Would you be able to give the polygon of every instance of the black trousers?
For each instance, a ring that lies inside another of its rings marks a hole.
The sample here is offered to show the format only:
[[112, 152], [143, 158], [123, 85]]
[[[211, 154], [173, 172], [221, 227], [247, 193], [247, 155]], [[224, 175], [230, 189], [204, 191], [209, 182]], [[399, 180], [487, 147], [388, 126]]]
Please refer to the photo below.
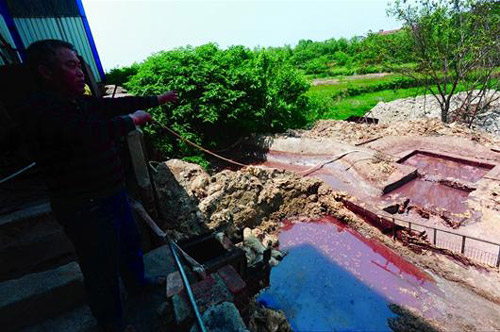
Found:
[[138, 293], [145, 283], [143, 258], [137, 226], [127, 199], [126, 191], [124, 189], [116, 194], [103, 199], [91, 200], [78, 206], [66, 206], [60, 203], [52, 204], [54, 214], [59, 222], [74, 245], [78, 259], [83, 275], [90, 308], [94, 316], [100, 325], [112, 330], [121, 330], [124, 324], [119, 285], [120, 275], [128, 293]]

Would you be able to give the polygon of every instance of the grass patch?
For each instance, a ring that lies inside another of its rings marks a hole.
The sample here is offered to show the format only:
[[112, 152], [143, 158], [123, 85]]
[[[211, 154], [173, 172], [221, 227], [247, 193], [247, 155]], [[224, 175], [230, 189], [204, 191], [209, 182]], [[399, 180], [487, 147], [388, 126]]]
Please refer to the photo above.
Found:
[[347, 98], [337, 101], [332, 101], [332, 107], [323, 114], [323, 119], [335, 119], [344, 120], [351, 116], [362, 116], [374, 107], [380, 102], [389, 102], [394, 100], [403, 98], [414, 97], [428, 93], [428, 92], [423, 86], [414, 88], [391, 90], [385, 90]]
[[[334, 100], [333, 96], [335, 89], [326, 90], [324, 86], [312, 87], [308, 93], [312, 105], [310, 114], [308, 114], [308, 122], [312, 123], [320, 119], [327, 119], [344, 120], [351, 116], [362, 116], [374, 107], [380, 102], [389, 102], [398, 99], [420, 96], [431, 93], [424, 87], [418, 87], [403, 89], [397, 89], [385, 90]], [[458, 87], [457, 92], [464, 91], [463, 87]]]
[[403, 76], [394, 74], [390, 74], [380, 77], [365, 77], [353, 79], [348, 76], [334, 77], [325, 78], [338, 80], [338, 82], [330, 85], [322, 85], [312, 86], [311, 89], [315, 93], [329, 94], [332, 95], [340, 91], [346, 90], [347, 88], [354, 87], [363, 87], [375, 85], [379, 84], [383, 82], [392, 82]]
[[311, 104], [310, 111], [307, 117], [310, 124], [319, 119], [345, 119], [351, 116], [361, 116], [381, 101], [387, 102], [398, 99], [426, 94], [425, 88], [421, 87], [402, 89], [397, 89], [385, 90], [363, 94], [356, 96], [340, 98], [338, 96], [339, 92], [346, 90], [348, 88], [354, 87], [361, 88], [386, 82], [390, 82], [402, 77], [396, 74], [393, 74], [382, 77], [373, 77], [354, 79], [340, 78], [338, 84], [312, 86], [307, 93]]
[[[348, 77], [338, 78], [338, 83], [330, 85], [324, 85], [312, 86], [307, 93], [310, 101], [310, 111], [307, 116], [308, 123], [311, 124], [320, 119], [330, 119], [343, 120], [353, 116], [363, 116], [380, 102], [389, 102], [398, 99], [413, 97], [430, 94], [430, 90], [423, 86], [418, 87], [396, 88], [387, 88], [387, 84], [400, 80], [403, 76], [396, 74], [392, 74], [382, 77], [362, 77], [354, 79]], [[498, 79], [495, 79], [490, 82], [491, 88], [498, 88]], [[465, 90], [464, 86], [459, 84], [456, 89], [455, 94]], [[350, 95], [339, 93], [347, 90], [357, 92]], [[367, 87], [380, 89], [380, 91], [371, 92]], [[437, 87], [432, 87], [433, 90], [437, 92]]]

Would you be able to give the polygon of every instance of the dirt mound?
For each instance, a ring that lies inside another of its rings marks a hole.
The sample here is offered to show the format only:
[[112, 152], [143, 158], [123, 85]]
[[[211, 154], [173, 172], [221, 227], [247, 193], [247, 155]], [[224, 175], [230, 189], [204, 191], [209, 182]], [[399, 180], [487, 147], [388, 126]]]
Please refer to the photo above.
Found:
[[299, 218], [305, 216], [312, 218], [330, 215], [342, 220], [348, 220], [356, 217], [340, 201], [345, 195], [334, 191], [319, 179], [302, 177], [292, 172], [260, 167], [250, 167], [235, 172], [226, 170], [211, 176], [198, 166], [178, 160], [171, 160], [159, 165], [154, 176], [160, 202], [160, 212], [163, 218], [168, 221], [161, 228], [191, 235], [201, 233], [208, 230], [223, 230], [230, 236], [234, 236], [245, 228], [258, 228], [267, 234], [274, 234], [279, 230], [281, 222], [285, 219]]
[[467, 138], [490, 147], [499, 146], [500, 140], [499, 138], [487, 133], [478, 131], [455, 123], [449, 124], [444, 124], [438, 119], [419, 119], [414, 121], [378, 124], [369, 124], [330, 120], [319, 120], [310, 131], [298, 131], [297, 134], [303, 137], [316, 138], [326, 137], [357, 145], [379, 138], [389, 136], [454, 136]]
[[182, 234], [201, 234], [206, 229], [203, 216], [198, 208], [199, 198], [197, 197], [205, 195], [202, 188], [208, 185], [210, 178], [209, 174], [205, 172], [203, 168], [198, 165], [189, 163], [174, 159], [159, 164], [156, 170], [153, 174], [154, 181], [160, 204], [159, 205], [160, 212], [163, 222], [160, 227], [165, 230], [170, 231], [172, 236], [176, 238], [182, 237]]

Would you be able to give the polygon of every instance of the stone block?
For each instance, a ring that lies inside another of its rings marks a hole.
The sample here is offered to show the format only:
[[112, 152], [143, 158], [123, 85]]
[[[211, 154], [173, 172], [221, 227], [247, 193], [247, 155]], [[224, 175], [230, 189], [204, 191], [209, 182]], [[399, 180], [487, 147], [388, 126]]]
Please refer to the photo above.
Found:
[[241, 292], [246, 288], [246, 284], [241, 277], [231, 265], [226, 265], [218, 270], [217, 273], [222, 279], [229, 290], [233, 295], [239, 294]]
[[[217, 305], [210, 308], [204, 312], [202, 316], [202, 320], [207, 330], [211, 332], [224, 332], [228, 331], [241, 332], [246, 332], [248, 331], [239, 312], [235, 306], [231, 303], [227, 302], [222, 303]], [[198, 331], [196, 324], [191, 328], [190, 332], [194, 332]]]
[[184, 325], [188, 320], [195, 316], [193, 315], [188, 298], [183, 291], [182, 293], [174, 295], [172, 298], [172, 304], [174, 312], [175, 319], [178, 326]]
[[8, 329], [17, 330], [25, 326], [34, 324], [46, 318], [74, 308], [84, 302], [84, 297], [83, 278], [78, 265], [75, 261], [68, 264], [49, 271], [27, 275], [21, 278], [7, 281], [0, 283], [0, 320]]
[[184, 287], [180, 273], [177, 270], [176, 272], [170, 273], [167, 277], [167, 282], [166, 286], [167, 288], [166, 292], [167, 298], [169, 298], [179, 293], [184, 290]]

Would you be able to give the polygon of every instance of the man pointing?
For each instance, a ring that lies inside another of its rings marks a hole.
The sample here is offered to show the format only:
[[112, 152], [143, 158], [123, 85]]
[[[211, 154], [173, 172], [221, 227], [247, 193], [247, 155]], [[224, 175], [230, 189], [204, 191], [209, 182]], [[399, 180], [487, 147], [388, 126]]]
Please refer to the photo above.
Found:
[[31, 141], [35, 158], [46, 180], [53, 213], [74, 245], [84, 279], [90, 307], [101, 328], [106, 331], [121, 331], [124, 327], [119, 287], [120, 276], [129, 294], [139, 294], [146, 284], [142, 254], [137, 227], [128, 203], [124, 183], [124, 173], [115, 145], [116, 140], [125, 136], [139, 126], [151, 121], [150, 114], [138, 109], [146, 109], [177, 100], [177, 92], [170, 91], [159, 96], [143, 97], [124, 97], [116, 99], [103, 99], [84, 96], [85, 82], [80, 62], [73, 45], [59, 40], [43, 40], [31, 44], [27, 51], [27, 64], [41, 87], [41, 91], [30, 98], [27, 109], [22, 116], [24, 127]]

